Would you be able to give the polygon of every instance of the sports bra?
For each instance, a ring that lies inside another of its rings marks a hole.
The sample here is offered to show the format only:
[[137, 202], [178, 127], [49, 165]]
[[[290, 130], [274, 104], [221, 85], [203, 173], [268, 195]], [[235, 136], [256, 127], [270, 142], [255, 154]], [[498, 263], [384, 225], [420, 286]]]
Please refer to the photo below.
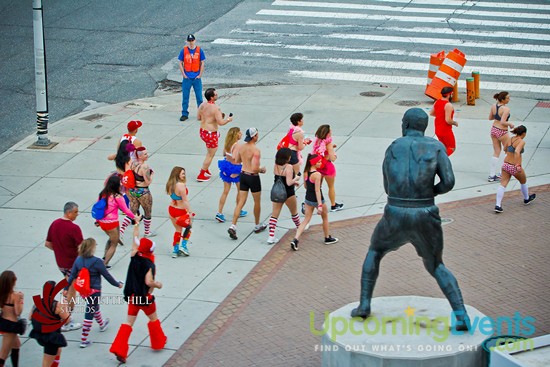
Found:
[[171, 193], [170, 196], [172, 200], [182, 200], [182, 197], [174, 193]]
[[[174, 192], [173, 191], [170, 195], [171, 199], [176, 201], [178, 200], [182, 200], [182, 197], [178, 195]], [[187, 187], [186, 186], [186, 194], [187, 196], [189, 191]]]
[[[511, 146], [510, 144], [507, 148], [507, 152], [511, 153], [515, 153], [515, 147], [513, 146], [514, 142], [512, 140]], [[521, 154], [525, 153], [524, 152], [524, 148], [523, 147], [520, 153]], [[517, 139], [516, 140], [517, 142]]]
[[[498, 121], [501, 121], [501, 117], [498, 112], [499, 108], [503, 106], [502, 105], [498, 106], [500, 105], [496, 104], [496, 111], [494, 115], [494, 119]], [[506, 121], [508, 121], [510, 117], [510, 116], [509, 114]]]

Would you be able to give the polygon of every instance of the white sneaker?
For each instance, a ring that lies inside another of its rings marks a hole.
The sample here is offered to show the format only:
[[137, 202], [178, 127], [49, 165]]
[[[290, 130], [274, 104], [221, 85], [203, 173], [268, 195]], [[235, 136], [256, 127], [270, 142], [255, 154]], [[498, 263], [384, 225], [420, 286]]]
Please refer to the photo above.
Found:
[[276, 244], [279, 240], [280, 239], [273, 236], [274, 237], [270, 237], [272, 236], [268, 237], [267, 243], [270, 244]]
[[82, 341], [80, 344], [80, 348], [85, 348], [91, 345], [93, 343], [89, 340], [85, 341]]
[[61, 331], [63, 332], [67, 332], [77, 330], [82, 328], [82, 324], [80, 323], [76, 323], [72, 321], [70, 321], [61, 327]]

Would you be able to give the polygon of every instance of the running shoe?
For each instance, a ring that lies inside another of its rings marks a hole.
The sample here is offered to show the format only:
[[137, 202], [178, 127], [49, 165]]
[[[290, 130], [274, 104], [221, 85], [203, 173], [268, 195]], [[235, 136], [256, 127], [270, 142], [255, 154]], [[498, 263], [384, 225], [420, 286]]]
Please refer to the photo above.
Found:
[[62, 326], [61, 329], [62, 332], [66, 332], [80, 329], [81, 327], [82, 329], [82, 324], [80, 323], [76, 323], [72, 321], [69, 321], [69, 322]]
[[529, 205], [530, 203], [536, 199], [536, 194], [531, 194], [528, 199], [524, 199], [524, 203], [525, 205]]
[[188, 116], [182, 115], [179, 120], [179, 121], [183, 121], [182, 122], [187, 120], [188, 118]]
[[206, 175], [206, 172], [203, 170], [202, 169], [196, 179], [199, 182], [205, 182], [209, 181], [211, 177]]
[[103, 331], [107, 330], [108, 326], [110, 322], [110, 318], [105, 318], [104, 321], [103, 326], [100, 326], [100, 332], [105, 332]]
[[500, 176], [494, 175], [496, 176], [489, 176], [488, 178], [488, 182], [491, 182], [500, 181]]
[[151, 231], [148, 233], [144, 233], [144, 237], [150, 238], [151, 237], [155, 237], [157, 235], [156, 231]]
[[226, 218], [225, 218], [224, 214], [220, 213], [217, 213], [215, 217], [215, 218], [218, 222], [222, 223], [226, 222]]
[[180, 247], [178, 253], [179, 255], [188, 256], [190, 255], [187, 246], [188, 240], [182, 240], [180, 243]]
[[236, 230], [234, 227], [230, 227], [228, 230], [229, 235], [231, 239], [236, 240], [238, 239], [237, 235]]
[[279, 240], [279, 239], [273, 236], [274, 237], [269, 236], [271, 237], [268, 237], [267, 243], [271, 245], [274, 244], [276, 244]]
[[503, 212], [503, 208], [500, 206], [495, 206], [494, 212], [495, 211], [497, 213], [501, 213]]
[[294, 251], [298, 251], [298, 246], [299, 240], [295, 238], [291, 241], [290, 245], [292, 250]]
[[338, 242], [340, 240], [337, 238], [333, 238], [330, 234], [329, 236], [325, 238], [324, 243], [327, 245], [333, 244]]
[[344, 204], [335, 203], [335, 205], [330, 207], [332, 208], [329, 210], [332, 212], [341, 211], [344, 205]]
[[179, 255], [179, 244], [175, 244], [177, 245], [173, 245], [172, 259], [173, 258], [177, 258]]
[[267, 228], [267, 225], [263, 223], [259, 224], [254, 227], [254, 233], [259, 233], [263, 231]]
[[211, 177], [212, 175], [209, 170], [208, 168], [205, 172], [205, 174], [207, 177]]
[[249, 213], [247, 211], [243, 210], [241, 210], [239, 216], [240, 218], [245, 217], [247, 217], [245, 216]]
[[80, 348], [85, 348], [91, 345], [93, 343], [89, 340], [85, 340], [87, 341], [81, 341], [80, 346]]

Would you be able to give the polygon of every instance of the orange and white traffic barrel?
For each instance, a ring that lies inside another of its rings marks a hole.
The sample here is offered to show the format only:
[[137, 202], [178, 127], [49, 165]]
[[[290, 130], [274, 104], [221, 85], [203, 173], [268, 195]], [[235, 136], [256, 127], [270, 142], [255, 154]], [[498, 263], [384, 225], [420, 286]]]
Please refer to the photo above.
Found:
[[453, 87], [456, 83], [467, 61], [464, 53], [457, 49], [455, 49], [448, 53], [435, 75], [430, 84], [426, 89], [425, 94], [430, 97], [436, 100], [441, 98], [441, 89], [446, 86]]
[[445, 51], [440, 51], [439, 53], [430, 55], [430, 61], [427, 80], [427, 84], [428, 86], [431, 84], [432, 80], [445, 58]]

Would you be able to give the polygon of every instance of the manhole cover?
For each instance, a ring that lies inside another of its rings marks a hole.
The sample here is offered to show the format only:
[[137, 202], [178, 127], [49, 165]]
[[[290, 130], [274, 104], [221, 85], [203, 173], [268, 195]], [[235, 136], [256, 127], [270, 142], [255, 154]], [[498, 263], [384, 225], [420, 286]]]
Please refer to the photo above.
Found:
[[385, 96], [385, 93], [379, 92], [375, 92], [371, 91], [373, 92], [361, 92], [360, 95], [366, 97], [380, 97]]
[[109, 115], [103, 114], [93, 114], [86, 116], [79, 119], [90, 121], [93, 121], [101, 119], [108, 116]]
[[400, 101], [395, 103], [396, 105], [403, 106], [417, 106], [421, 104], [422, 103], [418, 101], [404, 100], [405, 101]]

